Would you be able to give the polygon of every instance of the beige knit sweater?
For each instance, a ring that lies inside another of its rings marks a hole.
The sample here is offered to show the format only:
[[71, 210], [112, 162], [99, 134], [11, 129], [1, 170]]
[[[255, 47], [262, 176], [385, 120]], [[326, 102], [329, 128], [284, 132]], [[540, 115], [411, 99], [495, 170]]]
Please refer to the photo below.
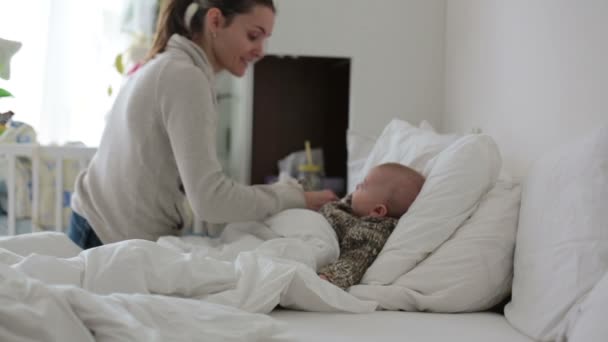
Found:
[[89, 166], [77, 179], [72, 204], [73, 210], [87, 219], [102, 242], [106, 243], [135, 238], [154, 240], [163, 235], [176, 234], [185, 225], [184, 195], [188, 198], [194, 213], [203, 220], [214, 223], [254, 220], [261, 220], [283, 209], [305, 206], [303, 192], [297, 184], [280, 184], [257, 186], [241, 185], [226, 177], [216, 155], [216, 134], [217, 118], [213, 71], [202, 49], [182, 36], [174, 35], [170, 40], [166, 51], [147, 63], [128, 80], [119, 93], [109, 116], [99, 149]]

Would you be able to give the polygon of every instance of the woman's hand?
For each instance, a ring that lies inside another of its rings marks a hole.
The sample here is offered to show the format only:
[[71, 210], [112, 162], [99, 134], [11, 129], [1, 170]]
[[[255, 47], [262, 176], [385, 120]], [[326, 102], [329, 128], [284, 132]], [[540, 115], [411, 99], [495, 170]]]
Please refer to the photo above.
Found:
[[320, 209], [326, 203], [338, 200], [338, 198], [334, 192], [330, 190], [324, 190], [320, 191], [314, 191], [304, 192], [305, 199], [307, 208], [311, 210], [315, 210], [316, 211]]

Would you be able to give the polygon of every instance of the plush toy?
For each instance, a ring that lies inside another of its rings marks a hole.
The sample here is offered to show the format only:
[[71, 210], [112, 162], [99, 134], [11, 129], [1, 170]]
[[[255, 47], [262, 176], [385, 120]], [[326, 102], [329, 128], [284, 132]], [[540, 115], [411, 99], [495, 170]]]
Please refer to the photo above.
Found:
[[13, 55], [20, 49], [22, 44], [19, 42], [7, 40], [0, 38], [0, 78], [7, 80], [10, 79], [10, 61]]
[[[7, 80], [10, 79], [10, 62], [13, 55], [20, 49], [22, 44], [18, 42], [7, 40], [0, 38], [0, 78]], [[2, 134], [6, 128], [6, 124], [11, 118], [15, 114], [11, 111], [4, 113], [0, 113], [0, 134]], [[12, 94], [8, 91], [0, 87], [0, 98], [5, 97], [12, 97]]]
[[[114, 69], [122, 76], [129, 76], [136, 72], [143, 64], [151, 44], [152, 37], [141, 34], [134, 34], [132, 38], [132, 43], [125, 51], [116, 55], [114, 62]], [[111, 85], [106, 89], [109, 96], [113, 95], [113, 89]]]
[[0, 134], [4, 133], [7, 124], [9, 120], [13, 117], [14, 113], [11, 111], [7, 111], [9, 112], [1, 113], [0, 114]]

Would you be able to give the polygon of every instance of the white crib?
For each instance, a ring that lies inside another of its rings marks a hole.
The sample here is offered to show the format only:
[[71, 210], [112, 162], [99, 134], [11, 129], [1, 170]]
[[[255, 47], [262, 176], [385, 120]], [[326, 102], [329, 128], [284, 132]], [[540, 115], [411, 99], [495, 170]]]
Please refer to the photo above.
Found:
[[[96, 148], [72, 146], [45, 146], [37, 144], [14, 144], [0, 144], [0, 156], [8, 159], [8, 172], [6, 183], [8, 196], [7, 211], [7, 236], [17, 235], [16, 223], [17, 219], [15, 212], [16, 204], [15, 198], [16, 182], [16, 164], [17, 158], [22, 157], [30, 158], [32, 163], [31, 228], [31, 232], [36, 232], [44, 230], [37, 219], [40, 214], [40, 170], [42, 157], [56, 161], [54, 190], [55, 200], [55, 218], [54, 229], [62, 232], [67, 222], [64, 222], [62, 200], [64, 184], [63, 160], [78, 160], [80, 170], [84, 169], [88, 164], [97, 150]], [[208, 224], [196, 218], [190, 231], [195, 234], [206, 234], [210, 229]]]
[[40, 168], [42, 156], [52, 159], [56, 162], [55, 175], [55, 230], [62, 231], [64, 226], [62, 200], [64, 184], [63, 165], [63, 160], [77, 160], [81, 169], [86, 167], [95, 153], [97, 148], [69, 146], [44, 146], [37, 144], [15, 144], [0, 144], [0, 156], [7, 158], [8, 166], [6, 183], [8, 196], [7, 215], [7, 235], [16, 235], [16, 216], [15, 212], [16, 204], [15, 198], [16, 194], [15, 184], [16, 174], [16, 164], [17, 158], [22, 157], [30, 158], [32, 163], [32, 187], [31, 214], [32, 232], [41, 231], [42, 228], [36, 218], [39, 217], [40, 191]]

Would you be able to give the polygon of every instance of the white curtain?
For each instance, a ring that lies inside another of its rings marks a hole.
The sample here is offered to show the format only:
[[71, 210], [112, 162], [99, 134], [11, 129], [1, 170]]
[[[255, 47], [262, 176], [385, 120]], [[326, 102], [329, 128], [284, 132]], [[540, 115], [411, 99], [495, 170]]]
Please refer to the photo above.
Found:
[[157, 0], [105, 0], [101, 1], [83, 0], [0, 0], [0, 37], [23, 42], [23, 47], [13, 58], [11, 65], [12, 73], [10, 80], [1, 82], [0, 86], [10, 91], [16, 98], [0, 100], [0, 111], [11, 110], [15, 112], [15, 120], [26, 122], [34, 127], [41, 143], [64, 143], [70, 141], [80, 141], [90, 146], [98, 145], [105, 123], [105, 117], [113, 101], [113, 96], [108, 95], [108, 87], [112, 86], [115, 94], [123, 79], [114, 67], [114, 56], [125, 51], [133, 41], [133, 35], [139, 31], [149, 35], [153, 27], [153, 10]]

